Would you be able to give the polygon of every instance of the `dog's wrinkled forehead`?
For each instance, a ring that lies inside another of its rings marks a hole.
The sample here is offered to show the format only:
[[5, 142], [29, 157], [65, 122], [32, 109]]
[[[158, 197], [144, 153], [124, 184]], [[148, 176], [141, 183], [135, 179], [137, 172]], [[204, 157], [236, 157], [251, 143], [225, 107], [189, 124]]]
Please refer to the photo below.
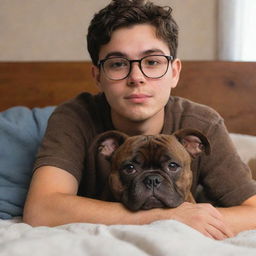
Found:
[[136, 160], [154, 164], [155, 163], [159, 164], [159, 161], [163, 161], [174, 158], [178, 159], [181, 158], [189, 158], [188, 154], [183, 147], [174, 136], [160, 134], [158, 135], [149, 135], [137, 136], [129, 137], [122, 146], [122, 151], [127, 153], [127, 157], [136, 158]]

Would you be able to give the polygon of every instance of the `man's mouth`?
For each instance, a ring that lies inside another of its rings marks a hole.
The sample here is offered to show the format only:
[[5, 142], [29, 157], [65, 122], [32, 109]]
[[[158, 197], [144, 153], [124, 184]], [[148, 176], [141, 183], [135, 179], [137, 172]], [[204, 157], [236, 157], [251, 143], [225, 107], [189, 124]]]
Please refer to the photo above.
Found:
[[131, 94], [127, 96], [126, 95], [125, 100], [127, 100], [134, 103], [143, 103], [148, 100], [148, 99], [152, 97], [151, 95], [143, 94]]

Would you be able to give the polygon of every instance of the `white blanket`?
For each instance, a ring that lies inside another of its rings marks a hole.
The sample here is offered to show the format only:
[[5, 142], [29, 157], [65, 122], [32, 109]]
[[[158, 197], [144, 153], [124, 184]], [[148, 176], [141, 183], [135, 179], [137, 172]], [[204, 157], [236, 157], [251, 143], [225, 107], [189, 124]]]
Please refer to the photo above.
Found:
[[44, 227], [38, 227], [34, 228], [17, 220], [0, 220], [0, 256], [12, 256], [17, 255], [32, 256], [76, 256], [80, 255], [87, 256], [111, 256], [141, 256], [152, 255], [156, 256], [169, 255], [177, 256], [182, 255], [196, 256], [205, 255], [209, 256], [216, 255], [227, 256], [225, 255], [256, 256], [256, 230], [243, 232], [233, 238], [222, 241], [216, 241], [206, 237], [189, 227], [181, 223], [172, 220], [162, 221], [158, 221], [148, 225], [137, 226], [135, 225], [115, 225], [109, 226], [94, 224], [77, 223], [60, 226], [54, 228]]

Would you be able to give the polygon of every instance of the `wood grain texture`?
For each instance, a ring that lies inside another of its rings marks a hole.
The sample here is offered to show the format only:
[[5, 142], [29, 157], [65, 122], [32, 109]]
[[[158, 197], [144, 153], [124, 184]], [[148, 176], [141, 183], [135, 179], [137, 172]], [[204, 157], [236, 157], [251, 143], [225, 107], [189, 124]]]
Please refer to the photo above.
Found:
[[[256, 135], [256, 62], [234, 62], [212, 61], [183, 61], [183, 66], [179, 83], [177, 87], [172, 92], [172, 94], [187, 98], [197, 102], [211, 106], [219, 112], [224, 118], [229, 131], [232, 132]], [[20, 105], [32, 108], [59, 104], [75, 96], [82, 91], [87, 91], [93, 93], [99, 92], [91, 75], [91, 62], [0, 62], [0, 111], [4, 110], [10, 107]]]
[[0, 111], [16, 105], [23, 105], [31, 108], [34, 107], [42, 107], [50, 105], [56, 105], [69, 99], [72, 98], [82, 91], [88, 91], [94, 93], [98, 91], [91, 75], [91, 64], [88, 62], [14, 62], [6, 63], [0, 62]]
[[188, 98], [194, 101], [211, 106], [219, 112], [224, 118], [229, 131], [237, 133], [244, 133], [254, 135], [256, 135], [256, 62], [234, 62], [212, 61], [206, 61], [190, 62], [188, 61], [183, 63], [183, 67], [179, 84], [176, 89], [173, 90], [173, 94]]

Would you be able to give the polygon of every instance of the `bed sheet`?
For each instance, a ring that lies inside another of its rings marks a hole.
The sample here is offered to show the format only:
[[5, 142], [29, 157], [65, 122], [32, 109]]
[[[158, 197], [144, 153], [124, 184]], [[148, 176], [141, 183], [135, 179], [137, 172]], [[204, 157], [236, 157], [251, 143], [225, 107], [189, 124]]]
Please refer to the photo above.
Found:
[[220, 241], [213, 240], [204, 236], [195, 230], [179, 222], [171, 220], [159, 221], [146, 225], [115, 225], [109, 226], [98, 224], [76, 223], [59, 226], [53, 228], [47, 227], [32, 227], [24, 223], [19, 219], [14, 219], [10, 220], [0, 220], [0, 256], [24, 255], [43, 256], [61, 256], [70, 255], [74, 256], [79, 255], [88, 256], [111, 256], [127, 256], [141, 256], [152, 255], [156, 256], [169, 255], [173, 255], [177, 256], [182, 255], [209, 255], [220, 255], [224, 256], [231, 255], [256, 256], [256, 230], [242, 232], [235, 237]]

